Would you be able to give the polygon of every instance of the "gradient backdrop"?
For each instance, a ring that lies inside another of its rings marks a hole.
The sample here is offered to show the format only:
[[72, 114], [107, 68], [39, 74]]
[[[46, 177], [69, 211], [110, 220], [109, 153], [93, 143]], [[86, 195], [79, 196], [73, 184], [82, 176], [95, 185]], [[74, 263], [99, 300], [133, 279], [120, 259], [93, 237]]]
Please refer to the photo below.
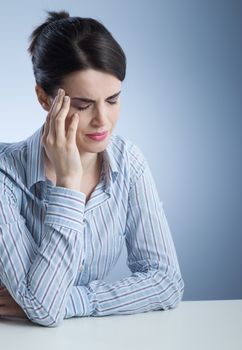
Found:
[[[109, 29], [122, 46], [127, 56], [127, 77], [123, 83], [121, 115], [115, 131], [138, 144], [149, 162], [174, 240], [185, 283], [185, 300], [242, 298], [242, 143], [242, 1], [223, 0], [111, 1], [106, 0], [70, 1], [52, 1], [49, 7], [50, 1], [8, 1], [1, 5], [0, 21], [1, 63], [1, 114], [0, 142], [14, 142], [28, 137], [44, 122], [46, 115], [37, 102], [34, 90], [34, 81], [30, 59], [27, 53], [28, 38], [34, 27], [45, 19], [44, 9], [55, 10], [66, 9], [73, 15], [97, 18]], [[125, 249], [117, 265], [106, 280], [113, 281], [130, 274], [125, 264], [126, 254]]]

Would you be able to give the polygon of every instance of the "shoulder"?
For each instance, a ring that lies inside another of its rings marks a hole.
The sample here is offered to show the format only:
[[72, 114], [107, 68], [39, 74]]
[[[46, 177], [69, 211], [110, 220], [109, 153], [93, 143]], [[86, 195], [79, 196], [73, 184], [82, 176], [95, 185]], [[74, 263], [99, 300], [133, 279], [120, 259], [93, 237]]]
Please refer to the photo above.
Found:
[[26, 140], [10, 143], [1, 143], [0, 141], [0, 164], [5, 165], [5, 166], [10, 168], [17, 165], [19, 160], [23, 160], [22, 157], [23, 157], [27, 147]]
[[18, 189], [16, 185], [18, 181], [22, 182], [22, 178], [24, 178], [24, 166], [23, 162], [25, 161], [25, 144], [23, 140], [19, 142], [11, 143], [0, 143], [0, 195], [6, 195], [10, 196], [15, 199], [16, 197], [16, 192], [18, 192]]
[[8, 174], [8, 173], [4, 171], [1, 167], [1, 161], [0, 163], [0, 201], [6, 199], [10, 199], [12, 203], [17, 203], [17, 197], [15, 191], [14, 181], [12, 181], [12, 179]]
[[123, 167], [128, 167], [129, 172], [130, 176], [131, 186], [133, 181], [135, 183], [144, 171], [147, 165], [147, 160], [143, 152], [139, 146], [133, 141], [129, 139], [118, 134], [113, 134], [111, 140], [111, 147], [116, 153], [119, 164], [125, 166]]
[[12, 169], [19, 173], [20, 169], [19, 168], [24, 166], [26, 161], [26, 151], [27, 147], [26, 140], [10, 143], [1, 143], [0, 141], [0, 169], [7, 171]]

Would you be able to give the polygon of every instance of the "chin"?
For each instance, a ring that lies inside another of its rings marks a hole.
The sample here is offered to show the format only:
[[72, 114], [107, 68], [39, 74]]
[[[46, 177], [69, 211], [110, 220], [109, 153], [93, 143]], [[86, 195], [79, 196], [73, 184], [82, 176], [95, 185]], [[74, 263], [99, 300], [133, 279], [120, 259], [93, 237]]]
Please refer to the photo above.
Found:
[[90, 140], [90, 142], [83, 142], [78, 144], [78, 148], [80, 153], [86, 152], [93, 153], [98, 153], [104, 151], [108, 145], [109, 141], [109, 134], [106, 139], [102, 141], [98, 142]]

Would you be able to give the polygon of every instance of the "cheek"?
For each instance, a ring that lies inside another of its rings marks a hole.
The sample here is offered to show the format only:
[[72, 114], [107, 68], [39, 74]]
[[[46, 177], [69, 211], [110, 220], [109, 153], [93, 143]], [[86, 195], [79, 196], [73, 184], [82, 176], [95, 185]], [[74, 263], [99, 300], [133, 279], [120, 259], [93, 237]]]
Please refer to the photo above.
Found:
[[67, 116], [66, 115], [65, 124], [65, 131], [67, 132], [68, 129], [70, 124], [71, 124], [73, 115], [77, 112], [79, 116], [79, 118], [77, 130], [81, 130], [82, 127], [83, 129], [84, 121], [80, 119], [82, 119], [80, 115], [80, 113], [78, 113], [78, 110], [72, 108], [71, 107]]
[[113, 111], [112, 115], [111, 113], [111, 118], [113, 122], [116, 122], [119, 117], [120, 109], [120, 105], [118, 105]]

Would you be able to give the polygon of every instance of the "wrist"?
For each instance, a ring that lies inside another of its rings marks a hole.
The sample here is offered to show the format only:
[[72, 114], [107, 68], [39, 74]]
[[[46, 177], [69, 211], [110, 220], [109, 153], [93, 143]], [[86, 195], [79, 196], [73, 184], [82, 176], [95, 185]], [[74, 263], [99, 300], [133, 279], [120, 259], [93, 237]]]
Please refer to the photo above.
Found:
[[56, 186], [72, 189], [77, 191], [81, 191], [81, 180], [80, 178], [76, 179], [60, 178], [62, 179], [58, 178], [57, 177]]

